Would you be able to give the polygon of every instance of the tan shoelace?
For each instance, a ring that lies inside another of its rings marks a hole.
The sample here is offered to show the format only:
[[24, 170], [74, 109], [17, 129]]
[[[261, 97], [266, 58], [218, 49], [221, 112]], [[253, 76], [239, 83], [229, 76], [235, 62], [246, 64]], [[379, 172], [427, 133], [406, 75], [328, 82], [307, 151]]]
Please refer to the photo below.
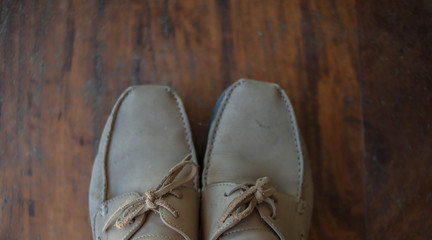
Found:
[[[180, 199], [181, 195], [175, 191], [175, 189], [193, 180], [198, 172], [198, 165], [191, 161], [192, 156], [188, 155], [179, 163], [172, 168], [157, 187], [146, 191], [143, 196], [137, 198], [125, 204], [114, 212], [107, 221], [102, 230], [104, 232], [112, 225], [115, 219], [115, 226], [118, 228], [123, 228], [132, 222], [138, 216], [145, 214], [149, 211], [154, 211], [159, 213], [159, 209], [163, 208], [170, 212], [174, 217], [178, 217], [178, 211], [171, 206], [167, 201], [162, 198], [168, 194], [171, 194]], [[188, 165], [192, 167], [189, 173], [186, 177], [180, 179], [176, 179], [177, 175]]]
[[[276, 207], [275, 202], [273, 196], [275, 189], [271, 188], [264, 189], [264, 186], [270, 181], [268, 177], [264, 177], [257, 179], [255, 183], [249, 182], [243, 183], [236, 186], [228, 193], [226, 193], [226, 197], [230, 195], [236, 191], [243, 190], [241, 194], [231, 201], [227, 208], [223, 214], [218, 220], [224, 223], [229, 216], [233, 216], [238, 221], [243, 219], [250, 215], [256, 207], [260, 204], [264, 202], [270, 205], [272, 209], [272, 216], [270, 217], [276, 218]], [[245, 204], [247, 206], [245, 209]]]

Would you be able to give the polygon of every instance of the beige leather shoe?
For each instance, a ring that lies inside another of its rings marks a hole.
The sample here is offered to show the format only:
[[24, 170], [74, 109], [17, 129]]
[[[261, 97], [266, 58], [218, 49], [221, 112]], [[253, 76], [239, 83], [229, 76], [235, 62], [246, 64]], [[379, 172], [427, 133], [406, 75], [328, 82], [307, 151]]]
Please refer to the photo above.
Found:
[[107, 122], [101, 138], [98, 152], [93, 168], [89, 197], [89, 204], [90, 216], [94, 239], [100, 240], [113, 239], [198, 239], [199, 198], [197, 173], [198, 169], [189, 126], [185, 111], [180, 99], [170, 88], [161, 86], [138, 86], [127, 89], [117, 101]]
[[240, 80], [227, 89], [221, 99], [210, 130], [204, 164], [202, 183], [202, 212], [203, 238], [212, 240], [221, 239], [239, 240], [244, 239], [307, 239], [312, 211], [313, 201], [313, 188], [308, 158], [305, 154], [305, 149], [301, 141], [292, 106], [286, 94], [278, 85], [250, 80]]

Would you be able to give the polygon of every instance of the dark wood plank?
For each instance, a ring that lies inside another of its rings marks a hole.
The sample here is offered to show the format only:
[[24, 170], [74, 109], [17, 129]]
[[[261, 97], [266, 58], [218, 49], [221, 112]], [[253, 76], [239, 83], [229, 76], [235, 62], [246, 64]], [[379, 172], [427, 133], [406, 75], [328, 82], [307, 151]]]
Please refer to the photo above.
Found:
[[[93, 32], [84, 25], [81, 29], [74, 28], [81, 19], [75, 15], [72, 4], [67, 2], [33, 4], [29, 2], [23, 4], [11, 1], [3, 1], [2, 5], [1, 62], [1, 90], [2, 102], [1, 129], [2, 149], [0, 166], [2, 205], [0, 235], [0, 239], [51, 239], [66, 236], [70, 238], [88, 238], [89, 234], [88, 226], [89, 222], [86, 208], [91, 160], [94, 155], [94, 142], [98, 138], [99, 124], [95, 125], [95, 120], [102, 119], [92, 107], [93, 98], [98, 97], [97, 92], [89, 92], [96, 82], [91, 80], [94, 76], [93, 70], [94, 54], [81, 44], [81, 31]], [[98, 7], [89, 5], [89, 9]]]
[[293, 0], [284, 1], [50, 1], [41, 0], [37, 3], [5, 1], [1, 2], [0, 29], [0, 97], [1, 105], [0, 128], [0, 182], [1, 186], [0, 239], [52, 239], [62, 237], [73, 239], [89, 239], [91, 235], [87, 209], [88, 187], [95, 149], [104, 123], [115, 100], [129, 84], [167, 84], [177, 90], [183, 99], [188, 111], [198, 151], [202, 157], [205, 146], [209, 120], [217, 97], [229, 84], [241, 77], [277, 82], [286, 89], [293, 102], [301, 128], [312, 158], [315, 188], [315, 208], [310, 239], [362, 239], [364, 235], [363, 214], [363, 186], [361, 93], [358, 80], [357, 23], [354, 0], [342, 1]]
[[364, 98], [363, 102], [365, 130], [366, 202], [367, 239], [432, 239], [432, 177], [430, 173], [432, 169], [432, 121], [432, 46], [432, 5], [427, 1], [360, 1], [358, 5], [362, 75]]

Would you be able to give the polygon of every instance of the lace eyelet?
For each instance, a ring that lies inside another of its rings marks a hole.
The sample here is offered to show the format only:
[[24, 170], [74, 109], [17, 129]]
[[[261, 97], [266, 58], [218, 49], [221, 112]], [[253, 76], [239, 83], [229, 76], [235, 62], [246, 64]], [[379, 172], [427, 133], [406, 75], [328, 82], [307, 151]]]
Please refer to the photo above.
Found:
[[224, 196], [227, 197], [228, 197], [228, 195], [225, 191]]
[[136, 219], [134, 218], [130, 220], [129, 223], [130, 224], [131, 224], [135, 223]]

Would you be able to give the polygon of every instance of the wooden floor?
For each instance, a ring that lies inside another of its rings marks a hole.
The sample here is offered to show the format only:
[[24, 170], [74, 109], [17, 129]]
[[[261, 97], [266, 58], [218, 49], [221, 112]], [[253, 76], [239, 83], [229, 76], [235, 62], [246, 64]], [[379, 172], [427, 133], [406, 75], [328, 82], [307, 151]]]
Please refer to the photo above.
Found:
[[249, 78], [279, 83], [286, 90], [292, 101], [311, 157], [315, 189], [315, 206], [310, 239], [432, 239], [432, 6], [430, 1], [322, 0], [257, 1], [243, 0], [222, 1], [196, 0], [171, 1], [141, 0], [14, 1], [4, 0], [0, 6], [0, 239], [91, 239], [88, 211], [88, 190], [92, 164], [101, 131], [115, 100], [127, 86], [139, 84], [165, 84], [173, 87], [183, 99], [188, 112], [198, 153], [203, 156], [210, 117], [217, 98], [224, 88], [239, 78]]

